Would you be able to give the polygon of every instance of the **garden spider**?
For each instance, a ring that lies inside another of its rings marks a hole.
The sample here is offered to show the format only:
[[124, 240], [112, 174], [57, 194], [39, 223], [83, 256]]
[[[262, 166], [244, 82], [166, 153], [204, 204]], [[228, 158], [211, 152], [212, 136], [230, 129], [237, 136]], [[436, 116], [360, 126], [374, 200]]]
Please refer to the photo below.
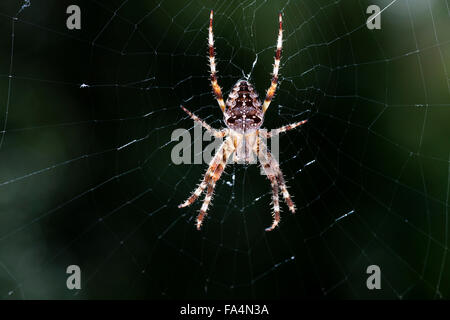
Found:
[[211, 74], [211, 83], [215, 97], [224, 115], [224, 121], [227, 127], [220, 131], [213, 128], [182, 106], [181, 107], [194, 121], [200, 124], [216, 138], [226, 138], [211, 161], [202, 181], [198, 187], [186, 201], [177, 207], [182, 208], [190, 205], [206, 190], [206, 195], [196, 221], [197, 229], [200, 230], [215, 188], [216, 182], [220, 179], [228, 160], [233, 153], [233, 162], [242, 161], [248, 164], [256, 154], [262, 167], [270, 182], [272, 189], [273, 215], [273, 224], [264, 230], [272, 231], [278, 224], [280, 220], [279, 194], [280, 190], [291, 212], [294, 213], [296, 209], [288, 191], [278, 162], [271, 154], [261, 137], [270, 138], [275, 135], [295, 128], [307, 122], [306, 120], [284, 126], [269, 132], [259, 130], [263, 123], [264, 115], [268, 108], [277, 88], [279, 70], [282, 47], [282, 15], [279, 13], [279, 27], [276, 52], [271, 84], [262, 105], [252, 85], [246, 80], [239, 80], [232, 89], [225, 104], [223, 99], [221, 89], [217, 82], [213, 30], [213, 10], [210, 15], [208, 45], [209, 43], [209, 59]]

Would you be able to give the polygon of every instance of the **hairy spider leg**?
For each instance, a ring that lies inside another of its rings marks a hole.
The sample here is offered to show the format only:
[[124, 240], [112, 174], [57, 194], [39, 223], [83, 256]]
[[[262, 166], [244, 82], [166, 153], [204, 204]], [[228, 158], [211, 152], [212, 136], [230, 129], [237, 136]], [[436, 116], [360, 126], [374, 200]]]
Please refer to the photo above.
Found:
[[179, 205], [179, 208], [185, 207], [191, 205], [203, 192], [207, 188], [206, 195], [199, 213], [197, 219], [197, 229], [200, 230], [204, 216], [206, 215], [214, 190], [216, 183], [220, 178], [226, 166], [229, 157], [233, 152], [234, 150], [232, 142], [230, 138], [227, 138], [222, 144], [214, 157], [211, 161], [207, 170], [204, 176], [203, 180], [199, 186], [194, 192], [183, 204]]
[[210, 77], [212, 88], [213, 88], [213, 92], [220, 107], [223, 113], [225, 110], [225, 104], [223, 99], [222, 92], [217, 80], [217, 72], [216, 68], [215, 55], [214, 45], [213, 26], [213, 13], [212, 9], [210, 13], [209, 34], [208, 38], [209, 52], [210, 71], [211, 75]]
[[271, 226], [265, 229], [265, 231], [271, 231], [279, 224], [280, 218], [279, 196], [279, 190], [278, 188], [279, 186], [275, 177], [273, 176], [268, 176], [269, 179], [271, 183], [272, 189], [272, 193], [273, 213], [273, 222]]
[[259, 148], [258, 157], [261, 165], [264, 171], [271, 183], [272, 187], [272, 198], [274, 210], [274, 220], [271, 227], [267, 228], [266, 231], [270, 231], [274, 229], [278, 224], [280, 220], [278, 193], [280, 188], [285, 201], [288, 206], [289, 210], [294, 214], [296, 210], [295, 205], [289, 193], [280, 167], [277, 161], [268, 150], [267, 147], [263, 141], [259, 141]]
[[192, 113], [183, 106], [181, 105], [180, 107], [189, 115], [192, 120], [198, 123], [204, 127], [210, 134], [217, 138], [221, 138], [225, 136], [226, 134], [226, 130], [217, 130], [213, 128], [203, 120], [199, 118], [199, 117]]
[[304, 120], [302, 121], [286, 125], [276, 129], [274, 129], [269, 132], [265, 132], [264, 135], [267, 138], [272, 138], [272, 137], [284, 132], [294, 129], [306, 123], [309, 120]]
[[282, 24], [282, 16], [280, 12], [279, 17], [279, 27], [277, 43], [277, 47], [275, 55], [275, 59], [273, 71], [272, 76], [271, 85], [267, 91], [265, 100], [262, 107], [263, 113], [265, 113], [269, 106], [275, 94], [278, 82], [278, 75], [280, 66], [280, 62], [282, 49], [282, 31], [283, 33]]

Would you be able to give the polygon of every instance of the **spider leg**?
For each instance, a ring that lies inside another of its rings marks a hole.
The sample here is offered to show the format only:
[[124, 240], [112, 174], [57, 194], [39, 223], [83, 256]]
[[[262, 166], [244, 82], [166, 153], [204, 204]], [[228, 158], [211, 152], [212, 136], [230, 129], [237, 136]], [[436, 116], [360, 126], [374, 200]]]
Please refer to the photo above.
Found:
[[215, 181], [212, 181], [208, 188], [206, 195], [199, 213], [197, 217], [197, 230], [200, 230], [201, 228], [202, 222], [207, 212], [207, 210], [213, 194], [215, 186]]
[[280, 186], [281, 191], [283, 195], [283, 197], [285, 201], [288, 206], [289, 210], [293, 213], [297, 212], [296, 211], [296, 208], [294, 203], [287, 189], [287, 186], [284, 179], [282, 172], [280, 168], [279, 169], [278, 167], [279, 171], [276, 178]]
[[192, 113], [183, 106], [181, 105], [180, 107], [189, 115], [191, 119], [203, 126], [210, 134], [217, 138], [221, 138], [225, 136], [226, 134], [226, 130], [220, 131], [213, 128], [203, 120], [199, 118], [199, 117]]
[[197, 217], [197, 230], [200, 230], [204, 218], [206, 214], [217, 182], [220, 178], [226, 166], [229, 157], [234, 150], [231, 146], [231, 140], [227, 139], [223, 145], [222, 151], [218, 152], [214, 159], [216, 159], [214, 166], [216, 167], [212, 174], [210, 176], [207, 192], [201, 208], [199, 213]]
[[[272, 193], [274, 208], [274, 221], [271, 227], [267, 228], [266, 231], [270, 231], [274, 229], [278, 224], [280, 219], [279, 215], [278, 192], [278, 188], [281, 190], [284, 200], [288, 206], [290, 211], [294, 214], [296, 210], [295, 205], [289, 193], [281, 170], [279, 164], [275, 158], [271, 154], [268, 150], [266, 145], [260, 140], [260, 149], [258, 155], [259, 160], [263, 169], [271, 183], [272, 187]], [[275, 190], [277, 192], [276, 199], [274, 194]], [[276, 182], [276, 188], [273, 187]], [[276, 204], [278, 208], [277, 211]]]
[[203, 219], [206, 214], [216, 183], [219, 179], [225, 168], [229, 155], [233, 152], [232, 145], [229, 139], [226, 139], [219, 149], [214, 157], [211, 161], [209, 166], [204, 176], [203, 180], [199, 186], [189, 198], [184, 202], [177, 207], [182, 208], [190, 205], [197, 200], [204, 190], [208, 187], [207, 192], [198, 216], [197, 219], [197, 229], [200, 229]]
[[302, 121], [290, 124], [287, 125], [276, 129], [274, 129], [269, 132], [263, 133], [263, 131], [261, 131], [265, 136], [267, 138], [272, 138], [272, 137], [284, 132], [294, 129], [306, 123], [307, 121], [308, 120], [304, 120]]
[[195, 202], [196, 200], [202, 193], [208, 184], [206, 181], [207, 176], [208, 172], [206, 173], [205, 174], [205, 178], [191, 196], [184, 202], [177, 207], [179, 208], [183, 208], [188, 206]]
[[211, 78], [210, 79], [214, 94], [219, 105], [223, 113], [225, 110], [225, 104], [223, 98], [221, 89], [218, 83], [216, 73], [217, 73], [216, 69], [215, 56], [214, 44], [213, 27], [213, 11], [211, 10], [210, 14], [209, 33], [208, 38], [209, 54], [209, 58]]
[[282, 16], [280, 12], [279, 17], [279, 27], [277, 43], [277, 47], [275, 55], [275, 59], [273, 71], [272, 76], [271, 85], [267, 91], [265, 100], [262, 107], [263, 112], [265, 113], [269, 106], [272, 100], [276, 90], [278, 82], [278, 74], [280, 66], [280, 62], [282, 49], [282, 31], [283, 33], [282, 24]]
[[186, 207], [190, 205], [197, 200], [197, 199], [202, 193], [209, 184], [212, 178], [215, 174], [215, 171], [219, 169], [219, 164], [221, 164], [223, 156], [223, 150], [226, 143], [228, 139], [226, 139], [219, 148], [219, 149], [211, 161], [207, 170], [204, 175], [203, 181], [201, 183], [191, 196], [184, 202], [177, 207], [181, 208]]
[[[198, 198], [203, 192], [207, 186], [209, 186], [214, 177], [218, 174], [219, 178], [224, 168], [222, 164], [223, 143], [219, 150], [211, 161], [211, 162], [205, 174], [202, 182], [190, 197], [184, 202], [177, 207], [181, 208], [186, 207], [190, 205], [198, 199]], [[216, 182], [219, 179], [217, 178]]]
[[272, 225], [264, 230], [267, 231], [271, 231], [279, 224], [280, 218], [279, 196], [278, 182], [274, 176], [269, 176], [269, 179], [271, 183], [272, 189], [272, 196], [273, 208], [274, 212], [273, 215], [274, 219]]

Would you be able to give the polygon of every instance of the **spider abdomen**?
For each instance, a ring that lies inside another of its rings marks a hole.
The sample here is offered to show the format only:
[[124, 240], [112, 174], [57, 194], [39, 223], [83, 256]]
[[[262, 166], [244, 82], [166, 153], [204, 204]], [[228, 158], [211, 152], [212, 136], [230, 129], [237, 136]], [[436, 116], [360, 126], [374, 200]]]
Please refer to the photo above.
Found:
[[230, 93], [226, 102], [227, 109], [225, 112], [225, 124], [231, 129], [242, 133], [255, 130], [261, 127], [263, 120], [263, 114], [261, 104], [258, 98], [258, 95], [251, 84], [245, 80], [239, 80], [235, 85]]

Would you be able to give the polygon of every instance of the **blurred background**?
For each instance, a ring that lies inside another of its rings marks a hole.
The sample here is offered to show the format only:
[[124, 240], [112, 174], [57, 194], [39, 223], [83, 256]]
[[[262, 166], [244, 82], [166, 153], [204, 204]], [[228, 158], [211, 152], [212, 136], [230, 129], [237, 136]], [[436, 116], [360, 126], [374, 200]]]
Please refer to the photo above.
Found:
[[[96, 1], [18, 1], [10, 0], [0, 3], [0, 297], [4, 299], [225, 299], [237, 298], [294, 299], [437, 299], [450, 297], [449, 224], [450, 162], [450, 9], [446, 0], [252, 1]], [[193, 131], [193, 124], [178, 106], [183, 104], [216, 128], [223, 128], [222, 115], [210, 90], [207, 55], [207, 28], [210, 9], [215, 11], [214, 29], [220, 82], [225, 96], [236, 81], [247, 75], [262, 97], [270, 83], [277, 32], [277, 13], [283, 12], [284, 42], [279, 90], [266, 115], [265, 127], [269, 129], [307, 118], [309, 123], [280, 137], [280, 164], [299, 211], [293, 216], [284, 204], [280, 226], [270, 234], [263, 231], [272, 221], [270, 185], [257, 166], [229, 165], [218, 186], [202, 231], [196, 231], [194, 223], [201, 201], [184, 210], [176, 207], [195, 189], [208, 165], [204, 164], [172, 164], [170, 154], [177, 141], [171, 141], [171, 133], [179, 127]], [[373, 4], [387, 9], [381, 13], [381, 30], [368, 30], [366, 8]], [[67, 290], [67, 266], [79, 265], [82, 273], [81, 290]], [[66, 8], [73, 3], [81, 8], [81, 30], [68, 30]], [[381, 290], [368, 290], [366, 268], [377, 264], [381, 271]]]

